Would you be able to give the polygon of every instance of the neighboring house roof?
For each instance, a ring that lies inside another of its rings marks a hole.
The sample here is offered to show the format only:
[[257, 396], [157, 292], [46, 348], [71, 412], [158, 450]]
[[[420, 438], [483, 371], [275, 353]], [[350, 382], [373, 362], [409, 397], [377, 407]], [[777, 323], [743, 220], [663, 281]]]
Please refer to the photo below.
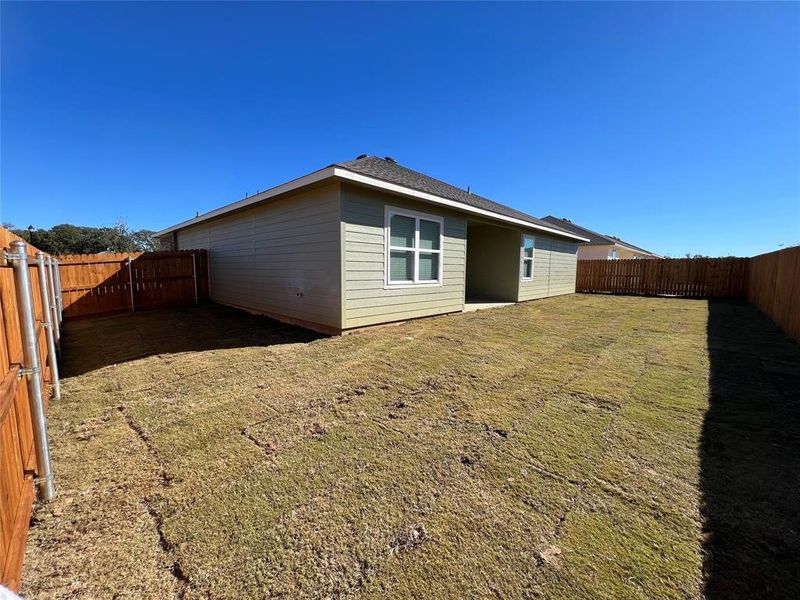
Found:
[[527, 214], [433, 178], [398, 164], [393, 159], [363, 155], [354, 160], [336, 163], [322, 169], [212, 211], [160, 231], [155, 235], [162, 235], [215, 218], [223, 214], [255, 204], [273, 197], [333, 178], [364, 184], [486, 217], [529, 227], [579, 241], [588, 241], [585, 237]]
[[545, 222], [589, 239], [585, 245], [618, 245], [624, 248], [637, 252], [660, 258], [660, 256], [654, 253], [623, 241], [616, 237], [602, 234], [578, 225], [567, 219], [557, 217], [549, 215], [541, 219]]

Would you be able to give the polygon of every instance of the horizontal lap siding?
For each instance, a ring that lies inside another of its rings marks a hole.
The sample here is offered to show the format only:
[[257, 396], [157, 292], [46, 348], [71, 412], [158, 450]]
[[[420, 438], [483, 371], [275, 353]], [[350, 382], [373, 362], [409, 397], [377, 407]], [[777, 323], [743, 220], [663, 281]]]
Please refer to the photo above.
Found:
[[536, 234], [535, 239], [534, 268], [533, 281], [520, 281], [519, 301], [524, 301], [552, 296], [574, 293], [575, 289], [577, 262], [577, 243], [567, 241]]
[[[342, 214], [345, 255], [343, 279], [344, 283], [344, 328], [351, 328], [463, 310], [466, 255], [466, 220], [461, 215], [426, 204], [412, 201], [368, 189], [344, 185], [342, 189]], [[426, 287], [422, 286], [398, 289], [385, 289], [385, 242], [384, 227], [385, 209], [386, 205], [441, 216], [444, 220], [443, 268], [443, 285]]]
[[548, 295], [553, 296], [574, 293], [575, 291], [577, 264], [577, 243], [554, 239], [551, 242], [549, 289]]
[[330, 185], [277, 200], [214, 220], [209, 223], [181, 230], [178, 234], [178, 248], [204, 247], [210, 249], [211, 297], [215, 302], [337, 328], [341, 326], [340, 242], [340, 209], [338, 185]]

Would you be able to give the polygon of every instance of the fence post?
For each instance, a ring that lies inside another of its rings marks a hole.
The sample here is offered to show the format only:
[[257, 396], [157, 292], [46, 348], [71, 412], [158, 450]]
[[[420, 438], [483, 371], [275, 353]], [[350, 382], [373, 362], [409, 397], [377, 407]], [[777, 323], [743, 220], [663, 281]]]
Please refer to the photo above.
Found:
[[36, 334], [34, 308], [30, 279], [26, 243], [15, 239], [11, 244], [13, 254], [9, 257], [14, 269], [15, 284], [23, 345], [23, 365], [20, 371], [26, 378], [32, 417], [38, 476], [35, 480], [41, 499], [46, 502], [51, 500], [55, 494], [48, 442], [47, 427], [42, 389], [42, 374], [39, 360]]
[[48, 267], [46, 275], [49, 282], [51, 303], [49, 302], [51, 317], [51, 321], [53, 328], [53, 334], [55, 343], [60, 345], [60, 327], [61, 317], [60, 312], [58, 309], [58, 299], [55, 290], [56, 287], [55, 270], [53, 263], [53, 259], [47, 258]]
[[57, 299], [58, 320], [59, 324], [63, 319], [63, 298], [60, 274], [60, 264], [56, 258], [49, 257], [50, 265], [53, 273], [55, 285], [54, 290], [57, 294], [56, 301]]
[[192, 260], [193, 272], [194, 298], [195, 304], [199, 304], [197, 281], [196, 260], [195, 253], [192, 253], [191, 256]]
[[[51, 271], [47, 268], [46, 264], [47, 260], [43, 252], [38, 251], [36, 257], [39, 279], [40, 293], [42, 301], [43, 316], [48, 348], [51, 381], [56, 399], [60, 399], [61, 395], [60, 390], [60, 383], [56, 353], [55, 343], [54, 324], [57, 312], [51, 304], [51, 296], [53, 280]], [[48, 291], [48, 280], [50, 288]]]
[[132, 261], [130, 255], [127, 258], [127, 263], [129, 278], [130, 299], [131, 305], [131, 312], [135, 311], [134, 296], [133, 282], [132, 275], [132, 264], [131, 266]]

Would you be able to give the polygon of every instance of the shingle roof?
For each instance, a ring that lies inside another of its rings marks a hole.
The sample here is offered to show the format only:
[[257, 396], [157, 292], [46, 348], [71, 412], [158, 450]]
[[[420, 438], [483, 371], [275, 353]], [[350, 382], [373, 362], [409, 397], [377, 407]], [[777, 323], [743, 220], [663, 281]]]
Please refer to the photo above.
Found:
[[529, 223], [562, 231], [570, 232], [557, 224], [549, 223], [525, 213], [464, 190], [403, 166], [392, 160], [368, 155], [356, 159], [331, 165], [388, 182], [404, 186], [415, 190], [432, 194], [470, 206], [493, 212], [505, 216], [525, 221]]
[[[548, 223], [535, 217], [433, 178], [398, 164], [392, 159], [363, 155], [357, 159], [333, 164], [303, 176], [194, 217], [157, 232], [158, 237], [268, 200], [277, 196], [296, 191], [308, 185], [315, 184], [329, 177], [338, 177], [345, 180], [350, 178], [365, 185], [384, 186], [395, 186], [406, 189], [408, 195], [420, 194], [424, 200], [448, 204], [456, 209], [460, 203], [466, 212], [476, 212], [490, 218], [494, 215], [497, 220], [512, 220], [515, 224], [528, 223], [534, 229], [539, 228], [556, 235], [561, 235], [582, 241], [586, 239], [559, 226]], [[428, 194], [427, 199], [421, 194]]]
[[612, 236], [608, 236], [580, 226], [566, 219], [560, 218], [550, 215], [548, 215], [541, 220], [548, 224], [589, 239], [585, 245], [610, 245], [617, 244], [641, 252], [655, 256], [657, 255], [649, 251], [633, 245]]

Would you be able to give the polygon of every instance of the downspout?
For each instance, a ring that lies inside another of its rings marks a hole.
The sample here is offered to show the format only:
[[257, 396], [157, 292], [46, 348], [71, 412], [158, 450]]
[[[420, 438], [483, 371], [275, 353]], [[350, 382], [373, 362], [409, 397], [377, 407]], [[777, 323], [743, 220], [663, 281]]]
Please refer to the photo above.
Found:
[[52, 291], [53, 277], [48, 277], [48, 273], [52, 274], [52, 271], [46, 267], [47, 260], [43, 252], [38, 251], [36, 257], [39, 279], [40, 295], [42, 299], [42, 309], [48, 347], [51, 382], [53, 386], [54, 396], [57, 400], [61, 398], [59, 373], [56, 355], [54, 324], [57, 317], [57, 312], [56, 307], [51, 306], [51, 295], [48, 289], [48, 280]]
[[22, 340], [23, 362], [20, 372], [26, 379], [31, 410], [37, 465], [37, 476], [35, 480], [41, 500], [45, 502], [52, 500], [55, 494], [48, 441], [47, 427], [41, 381], [41, 370], [37, 346], [33, 298], [31, 288], [27, 251], [25, 242], [18, 240], [11, 241], [12, 253], [6, 255], [6, 259], [14, 268], [15, 285]]

